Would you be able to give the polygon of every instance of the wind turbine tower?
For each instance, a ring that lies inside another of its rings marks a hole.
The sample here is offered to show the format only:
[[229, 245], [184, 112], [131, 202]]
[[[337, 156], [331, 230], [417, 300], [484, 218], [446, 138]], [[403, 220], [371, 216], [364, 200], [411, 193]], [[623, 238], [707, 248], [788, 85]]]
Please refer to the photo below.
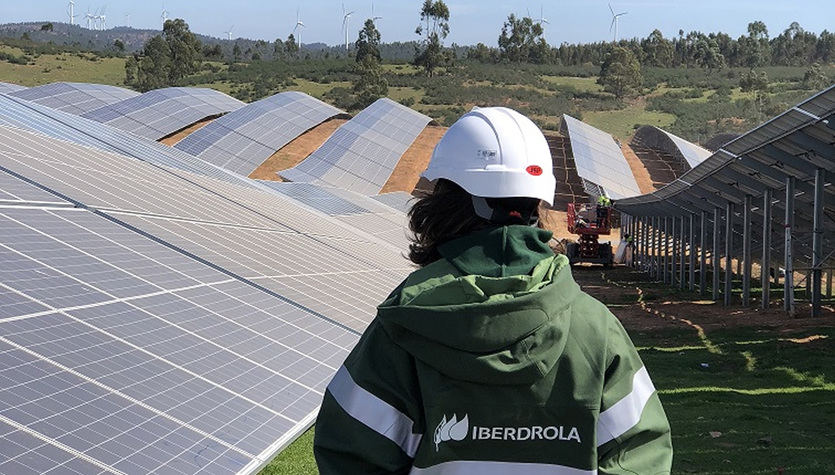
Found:
[[297, 21], [293, 31], [294, 36], [298, 30], [298, 35], [296, 36], [297, 40], [298, 49], [301, 50], [302, 40], [302, 31], [306, 26], [301, 20], [299, 15], [299, 11], [297, 8]]
[[95, 16], [90, 13], [89, 10], [89, 6], [88, 9], [85, 15], [86, 22], [87, 24], [87, 28], [88, 30], [91, 29], [91, 21], [95, 19]]
[[618, 28], [619, 18], [629, 13], [627, 12], [623, 12], [615, 14], [615, 13], [610, 3], [609, 8], [612, 15], [612, 22], [610, 26], [610, 33], [614, 28], [614, 42], [618, 42]]
[[163, 2], [163, 7], [161, 15], [161, 18], [163, 26], [168, 19], [168, 17], [169, 13], [165, 7], [164, 3]]
[[229, 29], [226, 33], [227, 37], [228, 40], [232, 40], [232, 37], [234, 25], [232, 27], [231, 25]]
[[106, 9], [106, 4], [105, 6], [101, 8], [99, 15], [100, 25], [100, 30], [104, 30], [107, 28], [106, 21], [106, 17], [105, 13]]
[[70, 22], [70, 25], [75, 25], [74, 20], [76, 16], [74, 12], [74, 1], [70, 0], [68, 6], [68, 14]]
[[346, 12], [343, 2], [342, 6], [343, 8], [343, 28], [345, 35], [345, 43], [346, 53], [349, 49], [349, 32], [348, 34], [350, 17], [355, 11]]
[[379, 20], [383, 19], [383, 17], [375, 15], [374, 3], [372, 0], [372, 6], [371, 10], [372, 14], [372, 20], [375, 24], [377, 20]]

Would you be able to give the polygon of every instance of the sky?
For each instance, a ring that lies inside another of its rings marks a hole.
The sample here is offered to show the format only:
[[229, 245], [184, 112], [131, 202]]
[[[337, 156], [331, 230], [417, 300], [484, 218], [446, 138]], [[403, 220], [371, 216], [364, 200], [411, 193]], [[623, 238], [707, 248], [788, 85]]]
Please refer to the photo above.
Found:
[[[170, 18], [184, 18], [192, 30], [199, 33], [224, 38], [231, 27], [233, 36], [271, 41], [289, 36], [295, 26], [297, 9], [305, 27], [302, 38], [304, 43], [322, 42], [333, 45], [344, 42], [342, 2], [338, 0], [175, 0], [152, 0], [140, 2], [133, 0], [77, 0], [75, 4], [76, 22], [82, 24], [85, 12], [104, 8], [108, 26], [127, 25], [138, 28], [160, 28], [162, 8], [167, 9]], [[665, 37], [677, 36], [679, 29], [707, 32], [724, 31], [734, 37], [744, 34], [749, 21], [762, 20], [773, 37], [797, 20], [804, 29], [818, 33], [824, 29], [835, 30], [835, 0], [613, 0], [612, 5], [616, 13], [629, 12], [619, 19], [619, 38], [646, 37], [655, 28], [660, 29]], [[609, 41], [614, 37], [610, 29], [612, 19], [606, 0], [524, 0], [512, 1], [490, 0], [446, 0], [451, 13], [450, 32], [445, 44], [473, 45], [479, 42], [495, 47], [502, 24], [510, 12], [537, 18], [541, 9], [546, 20], [545, 37], [550, 44]], [[415, 40], [422, 0], [377, 0], [374, 4], [374, 14], [383, 18], [377, 23], [384, 42]], [[0, 0], [0, 23], [30, 21], [68, 21], [68, 0]], [[354, 41], [364, 20], [371, 16], [372, 0], [345, 0], [345, 9], [355, 12], [349, 21], [349, 39]]]

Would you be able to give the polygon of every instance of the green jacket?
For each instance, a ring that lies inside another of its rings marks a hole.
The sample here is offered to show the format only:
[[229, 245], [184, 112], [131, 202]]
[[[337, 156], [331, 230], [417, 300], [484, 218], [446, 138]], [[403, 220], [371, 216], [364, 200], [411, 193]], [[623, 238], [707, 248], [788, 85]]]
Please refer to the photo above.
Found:
[[509, 226], [479, 232], [443, 245], [438, 250], [444, 258], [412, 273], [378, 308], [379, 313], [329, 385], [317, 421], [314, 450], [321, 474], [560, 474], [667, 474], [670, 470], [672, 455], [669, 425], [650, 378], [622, 325], [602, 304], [581, 291], [572, 278], [566, 257], [555, 256], [547, 244], [552, 233], [524, 226]]

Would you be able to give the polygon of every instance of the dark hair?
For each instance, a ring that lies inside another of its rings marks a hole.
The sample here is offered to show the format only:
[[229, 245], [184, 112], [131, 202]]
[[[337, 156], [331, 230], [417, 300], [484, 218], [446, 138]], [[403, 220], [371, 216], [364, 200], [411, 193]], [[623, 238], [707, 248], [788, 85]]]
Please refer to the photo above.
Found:
[[500, 226], [476, 215], [471, 195], [457, 184], [445, 179], [439, 179], [436, 184], [432, 193], [420, 197], [408, 212], [409, 228], [412, 234], [408, 257], [413, 263], [423, 267], [441, 258], [437, 248], [444, 243], [486, 228]]

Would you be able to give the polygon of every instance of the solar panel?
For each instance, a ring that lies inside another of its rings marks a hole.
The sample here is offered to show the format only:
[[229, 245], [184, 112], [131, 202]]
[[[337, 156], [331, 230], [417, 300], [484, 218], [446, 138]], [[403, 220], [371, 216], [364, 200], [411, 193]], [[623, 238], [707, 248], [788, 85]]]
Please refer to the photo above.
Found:
[[114, 86], [82, 83], [58, 82], [40, 86], [34, 87], [10, 93], [12, 96], [73, 114], [80, 115], [103, 106], [121, 101], [125, 99], [140, 95], [137, 92]]
[[65, 204], [69, 203], [48, 192], [41, 189], [34, 185], [21, 180], [7, 173], [0, 170], [0, 204], [7, 204], [11, 202], [18, 203]]
[[89, 111], [82, 116], [152, 140], [158, 140], [208, 117], [217, 116], [238, 109], [246, 104], [215, 89], [200, 88], [173, 87], [155, 90]]
[[27, 89], [26, 87], [11, 83], [4, 82], [0, 82], [0, 94], [9, 93], [23, 90]]
[[386, 98], [381, 98], [342, 126], [317, 150], [296, 167], [280, 172], [281, 176], [291, 181], [323, 184], [367, 195], [377, 194], [382, 189], [401, 157], [432, 119]]
[[359, 336], [281, 299], [262, 292], [141, 235], [85, 210], [0, 209], [0, 281], [3, 287], [42, 306], [0, 321], [0, 355], [5, 363], [0, 371], [0, 438], [16, 441], [14, 449], [3, 445], [0, 472], [13, 473], [22, 466], [46, 471], [71, 472], [63, 464], [83, 472], [149, 473], [153, 471], [224, 473], [248, 473], [267, 462], [281, 446], [305, 429], [313, 419], [326, 384]]
[[601, 187], [609, 197], [615, 200], [642, 194], [629, 165], [620, 148], [611, 135], [604, 132], [567, 115], [563, 115], [563, 123], [570, 139], [578, 175], [583, 179]]
[[247, 105], [219, 118], [180, 141], [175, 147], [216, 165], [246, 176], [250, 174], [274, 153], [308, 130], [333, 117], [346, 113], [301, 92], [283, 92]]
[[642, 126], [636, 133], [647, 146], [657, 148], [674, 154], [685, 161], [691, 169], [709, 157], [713, 153], [708, 150], [655, 126]]
[[30, 130], [56, 138], [132, 157], [158, 165], [162, 165], [188, 171], [247, 186], [254, 186], [246, 178], [206, 163], [188, 154], [100, 123], [33, 103], [28, 102], [5, 95], [0, 95], [0, 124]]

